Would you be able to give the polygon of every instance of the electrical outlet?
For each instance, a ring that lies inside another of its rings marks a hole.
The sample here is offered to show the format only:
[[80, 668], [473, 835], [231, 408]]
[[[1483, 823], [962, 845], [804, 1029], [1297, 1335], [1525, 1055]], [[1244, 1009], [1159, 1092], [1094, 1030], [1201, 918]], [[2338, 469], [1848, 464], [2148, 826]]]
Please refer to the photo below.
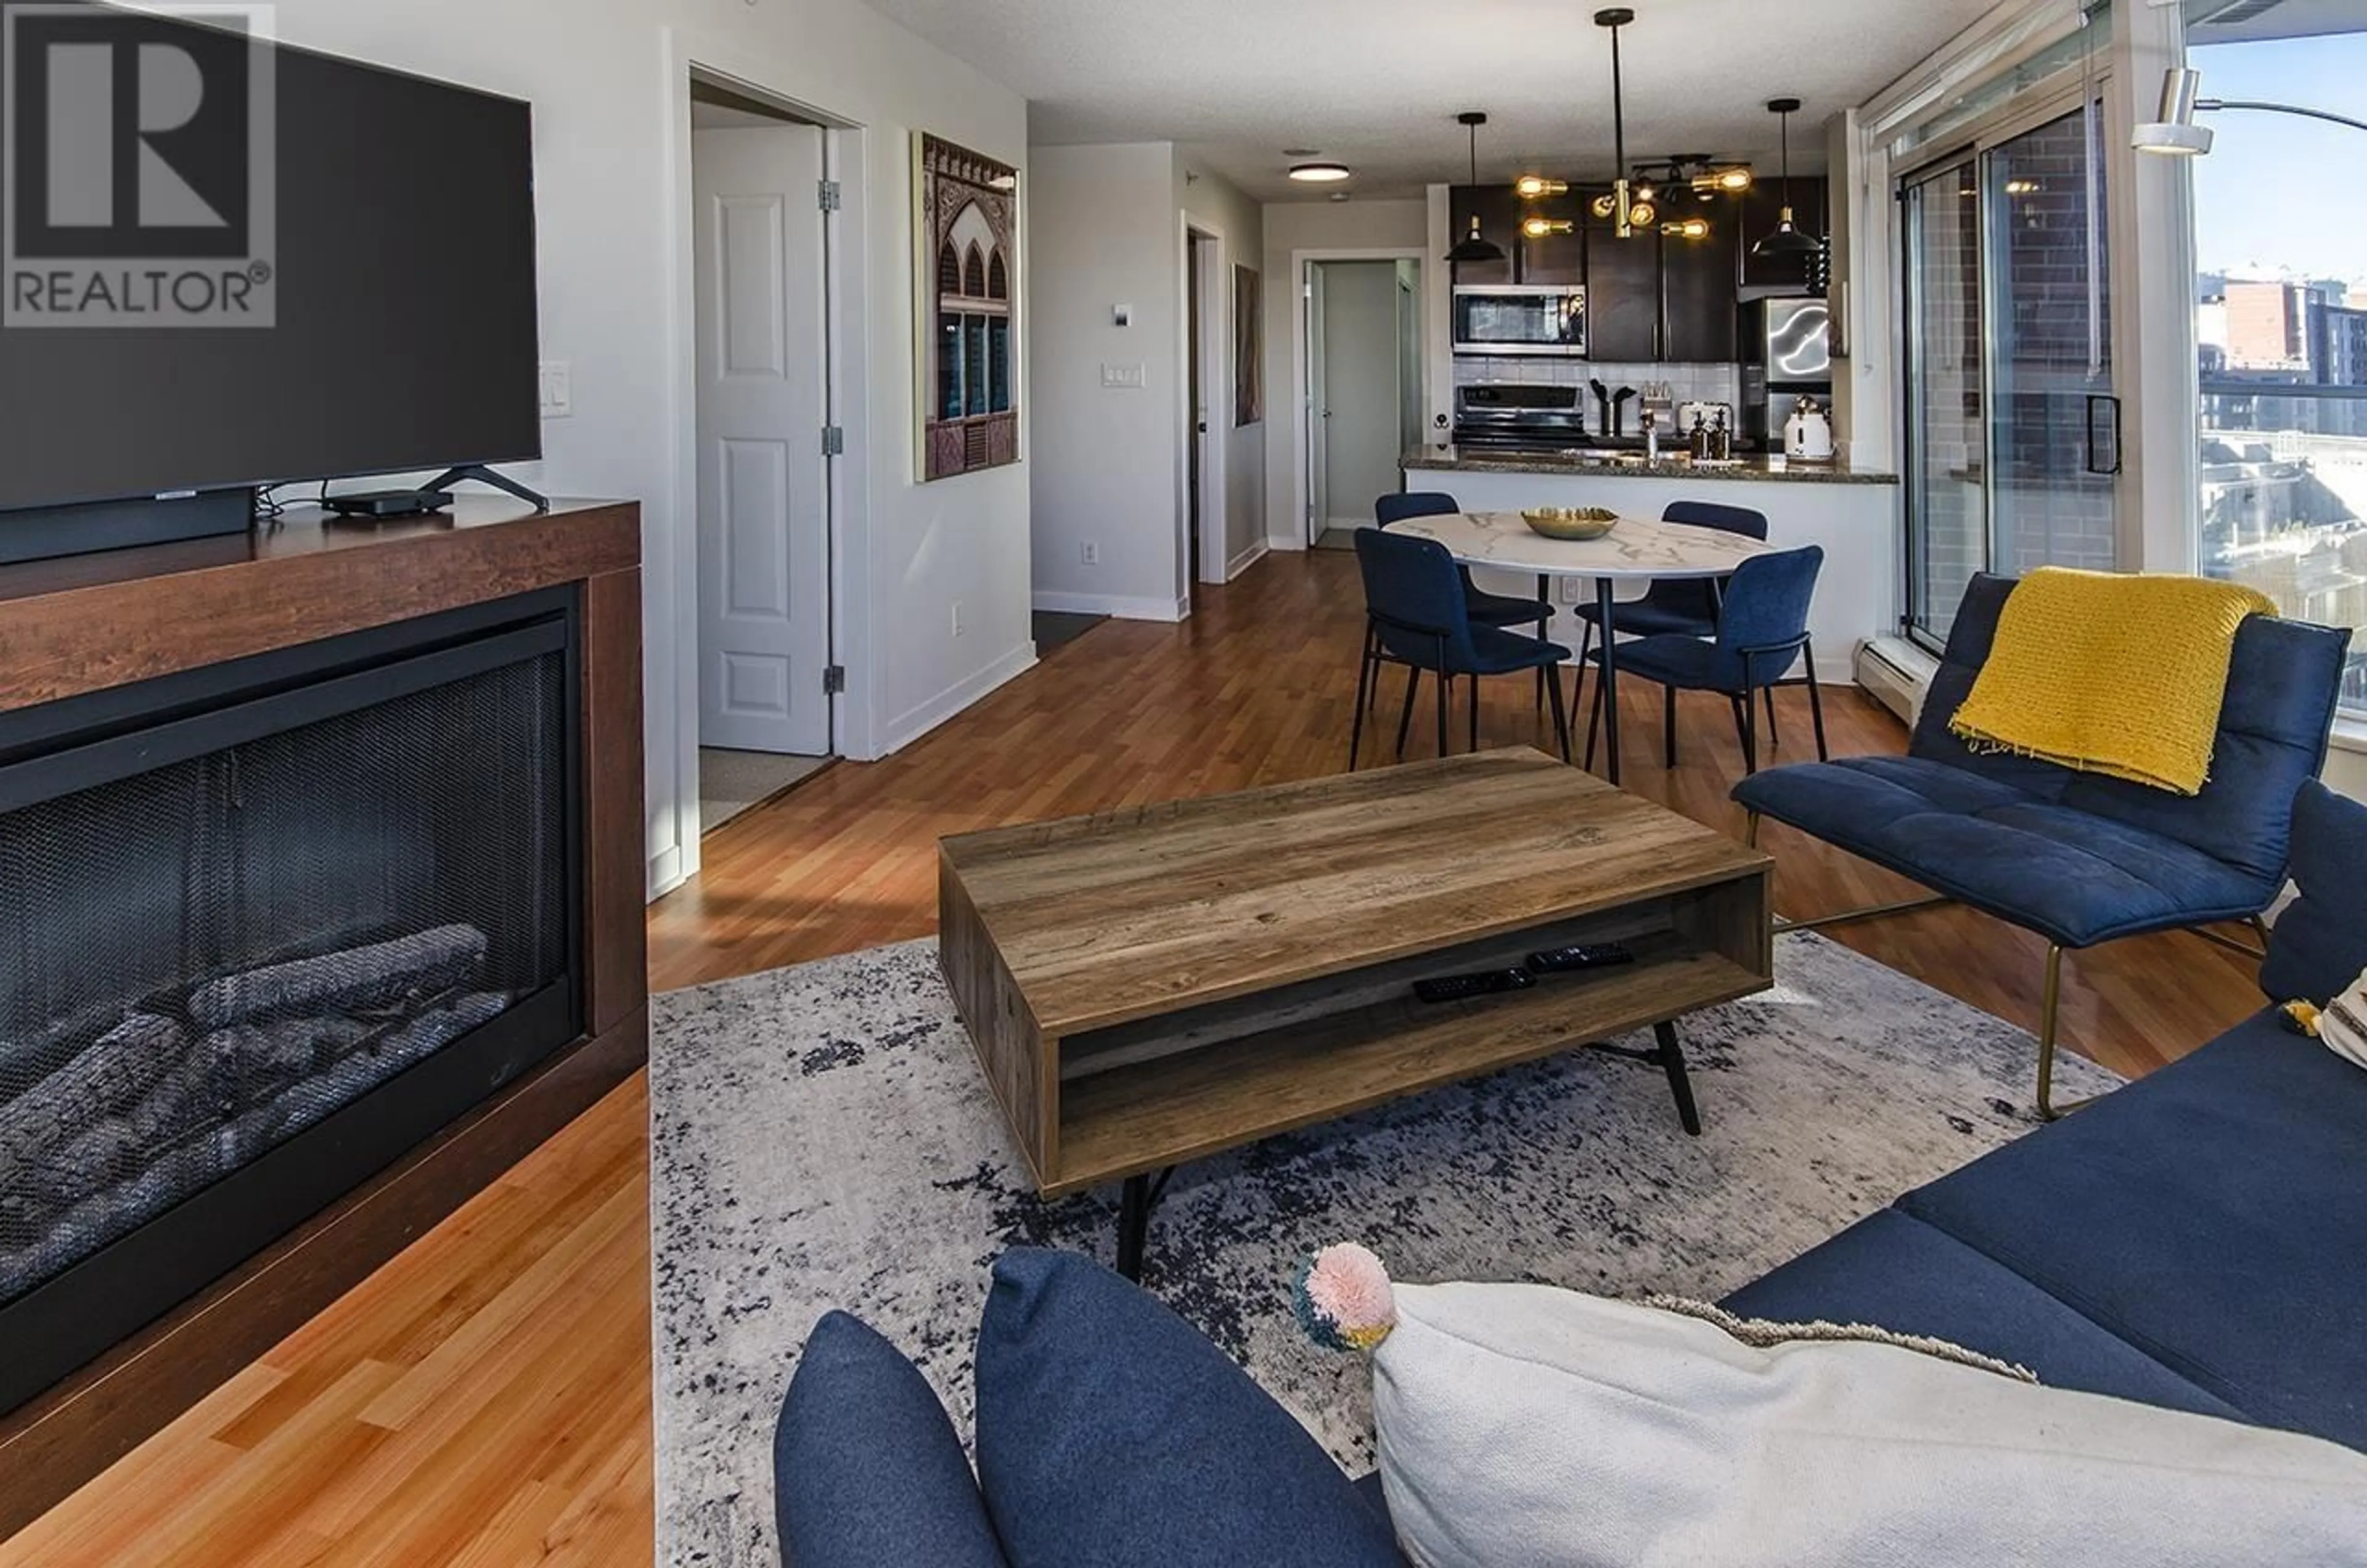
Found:
[[561, 419], [572, 417], [572, 373], [568, 362], [542, 362], [539, 367], [539, 414], [544, 419]]
[[1081, 549], [1082, 563], [1087, 566], [1098, 566], [1100, 558], [1098, 542], [1088, 540], [1082, 543]]
[[961, 601], [953, 601], [951, 608], [951, 626], [953, 636], [957, 638], [964, 635], [964, 608]]

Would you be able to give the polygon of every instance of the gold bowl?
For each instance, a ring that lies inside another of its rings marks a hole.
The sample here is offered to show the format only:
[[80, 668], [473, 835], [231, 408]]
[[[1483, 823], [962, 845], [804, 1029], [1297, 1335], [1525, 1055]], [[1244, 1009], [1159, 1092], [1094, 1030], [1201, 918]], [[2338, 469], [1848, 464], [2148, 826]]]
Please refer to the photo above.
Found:
[[1544, 508], [1525, 510], [1521, 513], [1524, 522], [1536, 534], [1551, 539], [1581, 542], [1600, 539], [1612, 531], [1618, 520], [1617, 513], [1601, 507]]

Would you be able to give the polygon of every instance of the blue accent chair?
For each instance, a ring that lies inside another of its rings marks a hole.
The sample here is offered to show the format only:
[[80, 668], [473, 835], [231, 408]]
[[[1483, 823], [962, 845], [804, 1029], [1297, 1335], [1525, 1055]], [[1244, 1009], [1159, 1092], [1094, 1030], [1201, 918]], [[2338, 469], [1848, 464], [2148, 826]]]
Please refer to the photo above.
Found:
[[[1665, 689], [1664, 747], [1669, 766], [1676, 762], [1676, 694], [1682, 690], [1726, 694], [1733, 709], [1748, 773], [1757, 772], [1757, 701], [1805, 661], [1819, 759], [1829, 755], [1807, 619], [1825, 554], [1818, 546], [1750, 558], [1730, 577], [1712, 641], [1686, 632], [1655, 634], [1620, 644], [1616, 653], [1619, 672], [1659, 682]], [[1591, 768], [1603, 709], [1603, 683], [1598, 680], [1588, 739], [1587, 762]], [[1603, 650], [1593, 649], [1587, 656], [1599, 666]], [[1624, 629], [1625, 610], [1616, 612]]]
[[1555, 730], [1566, 762], [1572, 750], [1558, 667], [1571, 657], [1569, 649], [1549, 641], [1472, 623], [1457, 566], [1446, 548], [1434, 541], [1377, 530], [1360, 530], [1354, 541], [1367, 600], [1368, 646], [1361, 667], [1349, 765], [1352, 772], [1358, 763], [1366, 709], [1384, 663], [1399, 663], [1410, 671], [1399, 731], [1399, 752], [1402, 756], [1422, 671], [1437, 677], [1436, 721], [1440, 756], [1448, 752], [1448, 716], [1454, 679], [1471, 679], [1470, 729], [1472, 749], [1478, 745], [1478, 678], [1539, 670], [1547, 673]]
[[1935, 897], [1802, 923], [1824, 926], [1943, 901], [1962, 903], [2048, 940], [2037, 1062], [2036, 1106], [2050, 1120], [2063, 953], [2128, 936], [2257, 919], [2283, 888], [2296, 795], [2325, 760], [2350, 633], [2261, 615], [2247, 620], [2237, 637], [2208, 784], [2193, 798], [2033, 760], [1973, 752], [1948, 728], [1988, 657], [2013, 580], [1983, 575], [1970, 584], [1906, 757], [1868, 757], [1776, 769], [1742, 781], [1732, 795], [1748, 812], [1754, 843], [1761, 817], [1772, 818], [1932, 889]]

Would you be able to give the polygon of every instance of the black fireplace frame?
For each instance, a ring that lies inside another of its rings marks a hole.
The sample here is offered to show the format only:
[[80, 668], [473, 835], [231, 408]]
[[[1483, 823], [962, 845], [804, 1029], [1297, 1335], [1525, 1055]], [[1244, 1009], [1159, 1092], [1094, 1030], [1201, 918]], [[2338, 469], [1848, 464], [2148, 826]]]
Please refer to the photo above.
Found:
[[553, 587], [0, 715], [0, 812], [7, 812], [555, 652], [561, 656], [561, 784], [566, 966], [559, 977], [365, 1094], [0, 1308], [0, 1410], [13, 1408], [164, 1315], [295, 1230], [583, 1036], [586, 1030], [586, 897], [583, 607], [578, 588]]

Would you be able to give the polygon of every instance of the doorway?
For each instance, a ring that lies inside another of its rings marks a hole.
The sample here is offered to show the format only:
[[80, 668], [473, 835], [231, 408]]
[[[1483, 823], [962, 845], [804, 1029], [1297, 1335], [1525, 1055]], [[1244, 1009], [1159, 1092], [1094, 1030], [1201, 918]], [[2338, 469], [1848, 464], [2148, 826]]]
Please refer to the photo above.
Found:
[[697, 502], [698, 723], [703, 828], [708, 829], [798, 783], [832, 754], [837, 673], [832, 661], [828, 251], [831, 222], [824, 128], [787, 108], [694, 76], [691, 89]]
[[1185, 231], [1185, 385], [1184, 434], [1185, 484], [1182, 548], [1186, 599], [1196, 583], [1220, 584], [1227, 581], [1231, 556], [1229, 480], [1224, 434], [1232, 427], [1229, 411], [1217, 405], [1229, 397], [1227, 299], [1230, 271], [1221, 234], [1192, 224]]
[[1421, 437], [1422, 398], [1420, 263], [1410, 258], [1309, 261], [1304, 282], [1308, 396], [1305, 456], [1308, 542], [1318, 547], [1352, 548], [1354, 530], [1372, 525], [1375, 500], [1401, 489], [1401, 457]]

